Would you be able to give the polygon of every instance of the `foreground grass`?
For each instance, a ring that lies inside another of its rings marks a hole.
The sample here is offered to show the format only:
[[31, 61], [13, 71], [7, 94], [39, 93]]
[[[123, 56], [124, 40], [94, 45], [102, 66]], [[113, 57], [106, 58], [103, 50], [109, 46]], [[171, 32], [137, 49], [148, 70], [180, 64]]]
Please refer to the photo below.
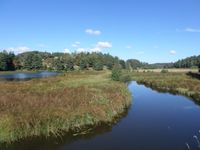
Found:
[[41, 79], [35, 79], [23, 82], [14, 82], [0, 81], [0, 142], [10, 142], [32, 136], [41, 136], [39, 135], [48, 136], [53, 135], [58, 136], [64, 132], [70, 131], [79, 132], [86, 126], [96, 126], [102, 123], [112, 123], [118, 115], [120, 115], [130, 104], [130, 94], [128, 91], [126, 84], [118, 82], [111, 81], [110, 76], [110, 72], [94, 72], [89, 72], [69, 73], [56, 77], [52, 77]]
[[150, 72], [142, 73], [135, 72], [131, 74], [133, 80], [135, 80], [141, 83], [151, 87], [155, 89], [165, 91], [172, 92], [180, 94], [193, 98], [196, 102], [200, 103], [200, 80], [196, 78], [190, 76], [186, 73], [180, 72], [162, 73]]

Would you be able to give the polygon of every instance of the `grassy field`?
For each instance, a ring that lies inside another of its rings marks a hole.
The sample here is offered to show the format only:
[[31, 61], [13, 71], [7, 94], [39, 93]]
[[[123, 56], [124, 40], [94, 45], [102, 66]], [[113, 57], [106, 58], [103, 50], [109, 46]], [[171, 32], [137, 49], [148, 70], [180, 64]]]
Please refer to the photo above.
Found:
[[190, 75], [187, 74], [189, 73], [181, 72], [170, 72], [166, 73], [154, 72], [133, 72], [135, 73], [131, 73], [132, 79], [151, 87], [155, 89], [161, 90], [164, 91], [172, 92], [180, 94], [193, 98], [196, 102], [200, 103], [200, 80], [197, 78]]
[[[169, 69], [165, 69], [169, 72], [175, 72], [173, 73], [181, 72], [179, 73], [183, 72], [181, 73], [194, 72], [198, 72], [198, 69], [197, 68], [191, 69], [193, 68], [189, 69], [191, 68], [187, 69], [189, 68], [171, 68]], [[138, 69], [138, 72], [160, 72], [164, 69]]]
[[96, 126], [102, 123], [112, 123], [118, 115], [119, 116], [130, 105], [131, 99], [130, 94], [125, 83], [112, 81], [110, 78], [110, 72], [106, 71], [98, 72], [92, 71], [86, 71], [88, 72], [68, 73], [59, 76], [40, 79], [35, 79], [28, 81], [12, 82], [4, 81], [0, 81], [0, 142], [10, 142], [25, 138], [32, 136], [38, 136], [42, 135], [47, 136], [53, 135], [58, 136], [64, 132], [71, 131], [78, 132], [82, 130], [87, 126]]

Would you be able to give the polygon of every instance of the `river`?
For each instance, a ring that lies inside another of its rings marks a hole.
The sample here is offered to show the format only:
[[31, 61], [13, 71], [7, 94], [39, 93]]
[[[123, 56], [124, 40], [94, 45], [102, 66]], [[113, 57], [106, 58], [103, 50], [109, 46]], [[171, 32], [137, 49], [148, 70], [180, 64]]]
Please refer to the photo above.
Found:
[[89, 134], [80, 136], [73, 137], [68, 135], [56, 138], [34, 138], [12, 144], [7, 148], [10, 150], [112, 150], [161, 150], [195, 150], [199, 149], [198, 136], [200, 139], [200, 107], [191, 100], [183, 96], [177, 95], [173, 95], [169, 93], [159, 93], [159, 92], [146, 87], [144, 85], [140, 85], [133, 81], [129, 84], [129, 88], [132, 94], [132, 104], [125, 116], [120, 119], [119, 122], [111, 127], [100, 127]]

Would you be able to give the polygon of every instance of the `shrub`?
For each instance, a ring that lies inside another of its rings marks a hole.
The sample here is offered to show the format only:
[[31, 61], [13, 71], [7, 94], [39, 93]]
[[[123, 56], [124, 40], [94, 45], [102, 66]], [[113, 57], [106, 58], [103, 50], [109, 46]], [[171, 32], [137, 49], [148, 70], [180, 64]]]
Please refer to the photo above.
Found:
[[162, 68], [161, 73], [168, 73], [169, 71], [165, 69], [163, 69]]
[[112, 80], [116, 81], [120, 81], [120, 78], [122, 74], [121, 68], [120, 67], [115, 65], [112, 70], [112, 75], [111, 76]]

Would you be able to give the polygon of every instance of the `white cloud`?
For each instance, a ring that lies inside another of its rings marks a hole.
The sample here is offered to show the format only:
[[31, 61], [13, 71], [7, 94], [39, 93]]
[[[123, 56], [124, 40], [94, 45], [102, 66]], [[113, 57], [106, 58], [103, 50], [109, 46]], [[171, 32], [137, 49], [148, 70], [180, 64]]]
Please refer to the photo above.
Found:
[[95, 47], [90, 49], [91, 52], [100, 52], [104, 49], [107, 48], [111, 48], [112, 46], [113, 45], [109, 42], [98, 42], [95, 46]]
[[133, 48], [132, 47], [131, 45], [128, 45], [124, 48], [129, 49]]
[[65, 48], [64, 51], [64, 53], [71, 53], [71, 51], [69, 49]]
[[90, 29], [86, 29], [85, 31], [87, 34], [94, 35], [100, 35], [101, 33], [101, 31], [97, 30]]
[[200, 32], [200, 29], [188, 28], [187, 28], [183, 31], [190, 32]]
[[100, 52], [104, 49], [107, 48], [111, 48], [112, 46], [113, 45], [109, 42], [98, 42], [94, 47], [90, 48], [79, 48], [75, 51], [79, 53], [82, 52]]
[[6, 48], [5, 50], [9, 52], [14, 52], [16, 54], [24, 53], [25, 52], [31, 51], [33, 50], [28, 47], [24, 46], [19, 46], [21, 47], [14, 47]]
[[96, 44], [96, 48], [97, 47], [101, 49], [107, 48], [111, 48], [112, 46], [113, 45], [109, 42], [99, 42]]
[[102, 49], [98, 47], [95, 47], [88, 50], [91, 52], [101, 52]]
[[76, 48], [80, 46], [80, 42], [76, 41], [76, 42], [72, 44], [73, 45], [71, 46]]
[[176, 55], [178, 53], [174, 50], [170, 50], [170, 54], [172, 55]]

